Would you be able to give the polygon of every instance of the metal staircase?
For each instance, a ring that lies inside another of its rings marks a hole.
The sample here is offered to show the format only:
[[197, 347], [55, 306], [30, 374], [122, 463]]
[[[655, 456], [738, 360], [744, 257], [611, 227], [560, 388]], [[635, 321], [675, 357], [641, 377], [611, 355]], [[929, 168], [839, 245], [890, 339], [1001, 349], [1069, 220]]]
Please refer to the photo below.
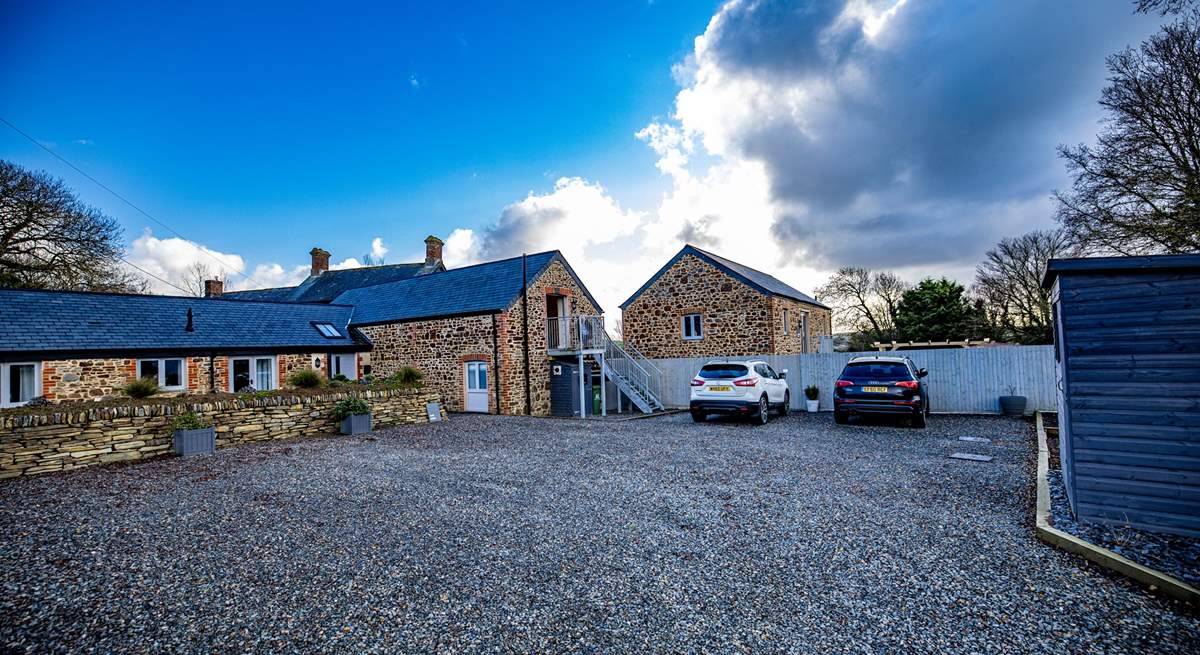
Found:
[[581, 366], [585, 355], [592, 355], [601, 364], [604, 377], [608, 379], [644, 413], [651, 413], [664, 410], [665, 406], [661, 401], [664, 382], [663, 372], [652, 362], [631, 346], [620, 344], [610, 339], [605, 331], [603, 316], [565, 316], [547, 318], [547, 349], [552, 356], [566, 356], [579, 357]]
[[651, 413], [664, 410], [665, 406], [661, 402], [663, 386], [663, 374], [661, 370], [632, 346], [619, 344], [605, 335], [602, 363], [605, 377], [612, 381], [643, 413]]

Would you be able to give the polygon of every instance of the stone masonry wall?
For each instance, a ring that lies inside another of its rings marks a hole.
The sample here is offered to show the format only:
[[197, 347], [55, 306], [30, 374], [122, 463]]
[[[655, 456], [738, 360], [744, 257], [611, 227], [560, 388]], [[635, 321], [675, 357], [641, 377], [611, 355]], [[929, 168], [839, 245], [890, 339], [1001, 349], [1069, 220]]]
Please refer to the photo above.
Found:
[[[773, 346], [771, 307], [767, 296], [745, 285], [718, 269], [692, 255], [685, 255], [626, 308], [622, 316], [623, 339], [649, 358], [744, 356], [771, 353]], [[685, 314], [702, 314], [703, 339], [684, 340], [680, 321]]]
[[[536, 416], [548, 416], [550, 412], [550, 361], [547, 338], [547, 295], [567, 295], [570, 314], [574, 316], [597, 316], [599, 312], [572, 277], [565, 266], [556, 261], [541, 274], [529, 282], [527, 289], [530, 355], [530, 392], [532, 414]], [[525, 414], [524, 355], [522, 336], [522, 306], [519, 298], [502, 314], [501, 321], [503, 326], [501, 347], [502, 359], [501, 373], [503, 414]]]
[[[820, 335], [827, 336], [831, 334], [831, 314], [829, 310], [791, 299], [776, 296], [770, 299], [773, 326], [772, 351], [763, 354], [797, 354], [818, 352]], [[803, 312], [809, 313], [809, 335], [808, 350], [804, 351], [804, 344], [802, 336]], [[788, 330], [784, 334], [783, 323], [784, 308], [788, 310]]]
[[79, 359], [46, 361], [42, 363], [42, 394], [49, 400], [58, 402], [69, 401], [90, 400], [97, 397], [116, 394], [118, 390], [136, 376], [135, 359]]
[[[489, 374], [494, 367], [492, 360], [493, 344], [492, 315], [485, 315], [366, 326], [359, 328], [374, 344], [370, 359], [373, 376], [388, 377], [404, 366], [410, 366], [423, 371], [425, 386], [437, 391], [451, 411], [462, 411], [465, 406], [465, 375], [463, 363], [469, 359], [489, 362]], [[489, 411], [495, 411], [494, 390], [489, 395]]]
[[[190, 410], [215, 425], [218, 449], [249, 442], [336, 433], [339, 429], [331, 414], [334, 403], [352, 394], [331, 392], [318, 395], [292, 395], [286, 393], [259, 398], [248, 395], [229, 395], [228, 400], [190, 404], [146, 404], [88, 408], [86, 404], [72, 404], [59, 413], [21, 414], [19, 410], [0, 413], [0, 479], [70, 470], [112, 462], [138, 460], [170, 454], [172, 438], [169, 422], [175, 413]], [[436, 391], [425, 389], [415, 390], [369, 389], [353, 392], [364, 397], [371, 406], [375, 425], [380, 427], [427, 422], [426, 403], [440, 401]]]

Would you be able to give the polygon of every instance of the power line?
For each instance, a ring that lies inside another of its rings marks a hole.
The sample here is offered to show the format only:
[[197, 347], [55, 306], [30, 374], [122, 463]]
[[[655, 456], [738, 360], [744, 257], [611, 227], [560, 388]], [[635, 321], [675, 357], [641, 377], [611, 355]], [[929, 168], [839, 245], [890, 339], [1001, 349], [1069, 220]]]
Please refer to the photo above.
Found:
[[[14, 125], [1, 116], [0, 121], [25, 138], [78, 173], [91, 181], [140, 213], [218, 263], [261, 287], [265, 286], [244, 272], [230, 265], [195, 243], [176, 230], [142, 209], [126, 198], [98, 180]], [[127, 261], [122, 258], [122, 261], [180, 290], [185, 291], [179, 287], [153, 275]]]
[[120, 261], [136, 269], [146, 275], [180, 291], [190, 296], [192, 292], [164, 279], [133, 263], [119, 256]]

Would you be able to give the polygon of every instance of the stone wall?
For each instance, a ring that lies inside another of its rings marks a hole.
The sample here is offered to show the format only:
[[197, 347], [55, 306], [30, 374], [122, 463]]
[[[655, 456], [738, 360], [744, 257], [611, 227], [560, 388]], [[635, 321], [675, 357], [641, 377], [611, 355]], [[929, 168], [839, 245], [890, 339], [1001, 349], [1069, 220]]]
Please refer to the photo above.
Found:
[[97, 397], [116, 394], [123, 386], [136, 376], [135, 360], [126, 358], [115, 359], [78, 359], [47, 361], [42, 362], [42, 393], [47, 399], [55, 402], [89, 400]]
[[[816, 352], [821, 334], [831, 334], [828, 310], [789, 299], [764, 294], [689, 253], [662, 275], [624, 310], [622, 317], [623, 339], [649, 358], [716, 357], [735, 357], [768, 354], [797, 354], [803, 350], [799, 332], [801, 311], [808, 311], [810, 316], [810, 352]], [[682, 317], [689, 314], [702, 315], [703, 339], [683, 339]], [[787, 336], [782, 332], [783, 308], [789, 309], [789, 327]]]
[[[564, 265], [556, 261], [527, 285], [530, 355], [530, 403], [533, 416], [546, 416], [550, 414], [550, 358], [548, 354], [547, 329], [547, 297], [553, 295], [568, 296], [569, 312], [575, 316], [594, 316], [599, 314], [598, 308], [591, 303]], [[523, 315], [519, 297], [502, 315], [503, 330], [501, 373], [503, 414], [525, 414], [524, 356], [522, 326]]]
[[[780, 355], [813, 353], [818, 352], [820, 337], [831, 335], [831, 312], [826, 309], [784, 297], [775, 296], [770, 299], [773, 326], [772, 347], [770, 354]], [[809, 332], [808, 347], [805, 351], [802, 332], [804, 312], [808, 314]], [[783, 326], [785, 308], [788, 312], [788, 328], [785, 333]]]
[[[484, 315], [366, 326], [359, 328], [374, 344], [370, 359], [373, 377], [388, 377], [404, 366], [410, 366], [423, 371], [425, 387], [437, 391], [451, 411], [462, 411], [465, 406], [465, 376], [463, 362], [469, 359], [487, 361], [492, 369], [493, 335], [493, 315]], [[495, 411], [494, 391], [489, 394], [489, 411]]]
[[[319, 395], [280, 394], [257, 398], [249, 394], [229, 395], [221, 400], [189, 404], [137, 404], [89, 407], [85, 404], [71, 404], [56, 413], [23, 413], [19, 410], [0, 413], [0, 479], [70, 470], [112, 462], [146, 459], [170, 454], [172, 437], [169, 423], [174, 414], [184, 411], [193, 411], [216, 427], [218, 449], [249, 442], [336, 433], [340, 427], [331, 415], [333, 404], [352, 393], [331, 391]], [[434, 390], [365, 389], [354, 391], [371, 405], [375, 424], [380, 427], [427, 422], [426, 403], [441, 401]]]

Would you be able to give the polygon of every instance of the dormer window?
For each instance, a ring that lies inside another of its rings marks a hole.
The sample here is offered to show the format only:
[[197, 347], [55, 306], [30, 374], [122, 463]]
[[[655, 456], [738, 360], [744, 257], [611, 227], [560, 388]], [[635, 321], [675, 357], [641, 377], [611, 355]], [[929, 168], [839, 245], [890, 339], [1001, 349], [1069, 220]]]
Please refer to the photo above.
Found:
[[314, 327], [324, 336], [328, 338], [341, 338], [342, 334], [331, 324], [327, 323], [313, 323]]

